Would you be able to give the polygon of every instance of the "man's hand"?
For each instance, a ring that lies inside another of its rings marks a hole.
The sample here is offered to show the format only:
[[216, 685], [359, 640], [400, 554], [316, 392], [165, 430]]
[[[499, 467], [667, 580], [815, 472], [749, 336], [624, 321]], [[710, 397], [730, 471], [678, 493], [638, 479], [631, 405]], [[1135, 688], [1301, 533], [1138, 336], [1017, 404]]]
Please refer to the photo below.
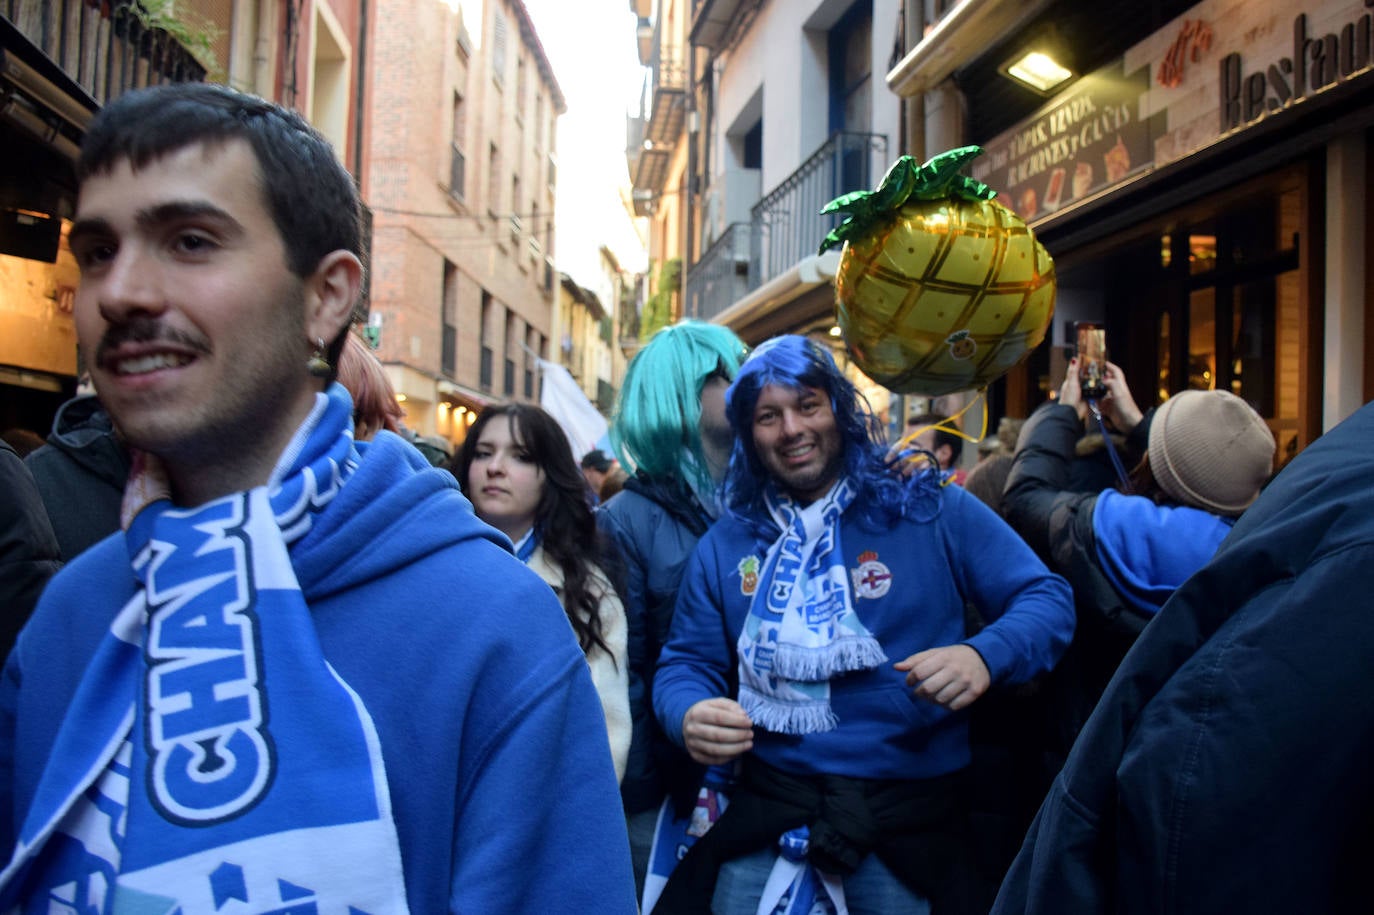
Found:
[[1078, 358], [1074, 357], [1070, 360], [1065, 380], [1061, 387], [1058, 400], [1060, 404], [1074, 408], [1081, 423], [1086, 420], [1088, 409], [1087, 404], [1083, 400]]
[[741, 706], [733, 700], [720, 697], [700, 701], [689, 708], [683, 719], [683, 739], [690, 756], [697, 762], [707, 766], [728, 763], [753, 748], [752, 722]]
[[896, 669], [908, 672], [906, 678], [907, 685], [915, 688], [915, 695], [956, 711], [969, 706], [989, 688], [991, 681], [990, 672], [978, 652], [968, 645], [958, 644], [923, 651], [895, 664]]

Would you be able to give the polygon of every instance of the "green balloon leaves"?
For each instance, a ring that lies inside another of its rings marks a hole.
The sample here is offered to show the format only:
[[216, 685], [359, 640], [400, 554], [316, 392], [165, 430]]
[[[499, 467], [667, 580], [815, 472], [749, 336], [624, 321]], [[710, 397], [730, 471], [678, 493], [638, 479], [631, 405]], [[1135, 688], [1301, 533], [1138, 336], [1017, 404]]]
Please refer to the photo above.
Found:
[[975, 144], [943, 152], [918, 167], [913, 156], [903, 156], [897, 160], [874, 191], [855, 191], [832, 200], [821, 210], [822, 215], [841, 211], [847, 218], [827, 234], [817, 253], [823, 253], [852, 239], [863, 237], [893, 218], [908, 200], [934, 200], [950, 198], [972, 201], [993, 199], [997, 194], [988, 185], [959, 173], [966, 163], [982, 154], [983, 149]]

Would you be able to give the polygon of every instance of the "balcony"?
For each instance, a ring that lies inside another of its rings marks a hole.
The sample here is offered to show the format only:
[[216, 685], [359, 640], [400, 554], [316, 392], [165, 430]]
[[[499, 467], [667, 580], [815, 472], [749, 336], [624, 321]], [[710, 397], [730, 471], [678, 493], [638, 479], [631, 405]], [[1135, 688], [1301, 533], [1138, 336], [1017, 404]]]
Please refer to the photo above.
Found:
[[840, 132], [834, 135], [812, 154], [800, 167], [751, 208], [751, 222], [732, 224], [687, 272], [685, 314], [709, 321], [751, 292], [815, 254], [823, 238], [843, 217], [836, 215], [821, 216], [820, 209], [831, 200], [849, 191], [872, 188], [880, 169], [887, 164], [887, 140], [885, 135]]
[[832, 136], [795, 171], [751, 209], [751, 289], [772, 279], [797, 264], [803, 257], [815, 254], [824, 236], [842, 220], [842, 214], [821, 215], [820, 211], [829, 201], [849, 191], [871, 189], [880, 168], [887, 164], [887, 139], [885, 135], [841, 132]]
[[[3, 116], [39, 136], [73, 159], [94, 110], [130, 89], [169, 82], [202, 81], [207, 70], [167, 30], [147, 24], [128, 2], [90, 3], [79, 0], [0, 0], [0, 96], [9, 95]], [[35, 55], [29, 45], [43, 53]]]
[[654, 144], [672, 146], [681, 135], [685, 123], [686, 109], [686, 75], [681, 48], [664, 46], [660, 43], [652, 65], [652, 106], [646, 132], [647, 136]]
[[747, 223], [732, 223], [689, 270], [687, 275], [685, 316], [708, 321], [750, 291], [749, 276], [751, 240], [751, 226]]
[[636, 216], [649, 216], [655, 212], [657, 199], [664, 187], [670, 160], [669, 149], [665, 147], [651, 147], [640, 151], [633, 174], [633, 198]]
[[762, 0], [694, 0], [692, 5], [691, 24], [689, 39], [692, 45], [718, 52], [727, 46], [731, 37], [751, 18], [761, 4]]

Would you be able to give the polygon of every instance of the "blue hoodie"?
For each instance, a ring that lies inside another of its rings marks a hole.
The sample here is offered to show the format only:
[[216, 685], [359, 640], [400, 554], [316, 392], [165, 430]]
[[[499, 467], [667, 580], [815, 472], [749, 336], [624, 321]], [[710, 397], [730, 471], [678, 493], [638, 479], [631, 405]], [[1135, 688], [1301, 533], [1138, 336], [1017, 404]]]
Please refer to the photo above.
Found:
[[[753, 755], [775, 767], [796, 775], [824, 774], [877, 779], [925, 779], [961, 770], [970, 764], [967, 711], [954, 712], [915, 695], [893, 664], [923, 650], [963, 643], [978, 651], [996, 684], [1021, 683], [1053, 667], [1068, 644], [1075, 628], [1072, 598], [1067, 582], [1050, 571], [1003, 521], [960, 487], [943, 487], [939, 515], [928, 521], [904, 519], [881, 531], [863, 523], [859, 504], [849, 507], [841, 522], [842, 557], [854, 581], [874, 584], [855, 588], [855, 613], [889, 656], [886, 664], [831, 679], [831, 704], [840, 722], [834, 730], [795, 736], [755, 729]], [[754, 577], [767, 548], [738, 517], [719, 520], [701, 541], [684, 574], [669, 641], [661, 656], [653, 692], [654, 709], [666, 733], [681, 746], [683, 717], [701, 699], [733, 695], [737, 663], [736, 645], [758, 580]], [[991, 624], [966, 639], [965, 602], [976, 604]]]
[[1092, 517], [1096, 554], [1100, 567], [1117, 592], [1132, 608], [1149, 615], [1155, 614], [1181, 584], [1210, 560], [1219, 545], [1230, 531], [1234, 521], [1199, 509], [1181, 506], [1161, 506], [1144, 497], [1126, 495], [1107, 489], [1098, 496]]
[[[410, 445], [384, 432], [371, 445], [359, 445], [364, 460], [347, 485], [290, 551], [300, 586], [311, 609], [325, 657], [365, 703], [381, 738], [411, 912], [636, 912], [625, 826], [597, 693], [563, 610], [549, 588], [510, 554], [503, 537], [476, 519], [450, 474], [432, 468]], [[63, 717], [94, 649], [136, 588], [122, 534], [113, 535], [85, 553], [53, 579], [6, 665], [0, 687], [0, 843], [11, 848]]]

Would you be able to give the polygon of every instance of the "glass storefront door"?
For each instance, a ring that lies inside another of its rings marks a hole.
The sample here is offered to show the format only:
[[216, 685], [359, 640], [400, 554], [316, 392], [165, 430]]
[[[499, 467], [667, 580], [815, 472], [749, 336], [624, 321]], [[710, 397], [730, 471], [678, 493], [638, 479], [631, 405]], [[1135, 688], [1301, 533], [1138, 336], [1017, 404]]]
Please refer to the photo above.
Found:
[[1303, 240], [1310, 234], [1307, 167], [1295, 166], [1214, 195], [1150, 221], [1125, 237], [1104, 241], [1094, 251], [1063, 259], [1060, 288], [1082, 293], [1091, 283], [1100, 289], [1112, 358], [1121, 365], [1142, 409], [1188, 388], [1229, 390], [1247, 401], [1268, 421], [1279, 442], [1279, 463], [1286, 462], [1314, 437], [1319, 419], [1309, 405], [1309, 355], [1313, 346], [1306, 273], [1310, 256]]

